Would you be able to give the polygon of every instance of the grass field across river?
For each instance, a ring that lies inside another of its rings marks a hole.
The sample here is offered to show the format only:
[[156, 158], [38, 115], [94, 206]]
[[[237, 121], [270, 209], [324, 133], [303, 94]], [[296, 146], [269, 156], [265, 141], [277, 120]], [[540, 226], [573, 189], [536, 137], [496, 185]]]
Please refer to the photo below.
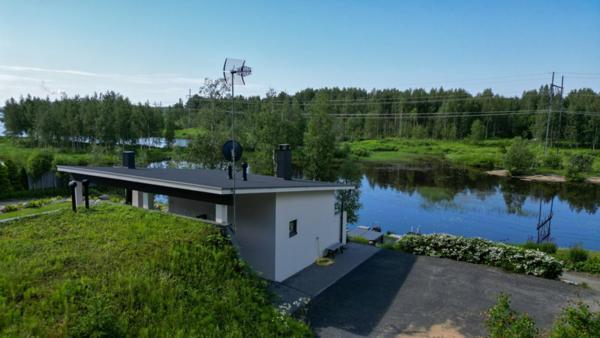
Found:
[[[475, 143], [464, 140], [458, 141], [450, 141], [426, 139], [391, 138], [376, 140], [363, 140], [348, 143], [352, 152], [360, 157], [362, 161], [391, 163], [396, 162], [409, 162], [431, 158], [442, 158], [455, 164], [488, 169], [503, 168], [504, 154], [512, 141], [508, 139], [483, 141]], [[592, 172], [587, 173], [591, 176], [600, 174], [600, 150], [595, 150], [580, 148], [562, 148], [557, 151], [562, 160], [563, 168], [551, 168], [544, 166], [541, 160], [544, 153], [543, 144], [531, 142], [530, 147], [540, 164], [536, 169], [536, 173], [545, 174], [565, 174], [564, 167], [571, 156], [578, 153], [590, 154], [596, 157], [592, 167]], [[551, 149], [555, 153], [557, 149]]]

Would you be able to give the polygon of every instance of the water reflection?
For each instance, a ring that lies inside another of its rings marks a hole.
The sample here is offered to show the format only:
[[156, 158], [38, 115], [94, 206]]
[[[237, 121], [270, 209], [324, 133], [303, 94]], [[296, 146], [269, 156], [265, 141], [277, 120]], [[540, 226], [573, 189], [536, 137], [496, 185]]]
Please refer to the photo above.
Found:
[[361, 203], [356, 224], [366, 224], [379, 223], [384, 230], [403, 233], [419, 227], [422, 232], [445, 232], [459, 235], [484, 237], [494, 240], [521, 242], [536, 236], [536, 225], [541, 204], [542, 215], [549, 213], [551, 198], [556, 197], [553, 207], [552, 238], [561, 246], [569, 246], [578, 242], [591, 249], [600, 249], [600, 217], [598, 210], [600, 203], [600, 186], [588, 184], [538, 183], [490, 176], [475, 170], [452, 167], [448, 163], [435, 161], [413, 165], [369, 165], [364, 168], [364, 175], [361, 181]]

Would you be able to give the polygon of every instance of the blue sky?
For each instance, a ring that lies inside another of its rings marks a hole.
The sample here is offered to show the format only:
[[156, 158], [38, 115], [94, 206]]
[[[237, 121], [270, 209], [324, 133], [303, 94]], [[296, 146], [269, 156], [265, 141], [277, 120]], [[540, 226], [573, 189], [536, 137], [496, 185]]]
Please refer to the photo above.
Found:
[[245, 58], [254, 71], [245, 88], [238, 91], [246, 95], [262, 95], [270, 88], [292, 92], [308, 87], [328, 86], [373, 88], [462, 87], [474, 92], [490, 87], [504, 95], [517, 95], [524, 89], [536, 88], [549, 81], [552, 70], [565, 74], [566, 88], [590, 87], [600, 91], [600, 1], [295, 1], [59, 1], [1, 0], [0, 5], [0, 100], [28, 93], [56, 97], [61, 93], [86, 95], [97, 91], [116, 90], [138, 101], [172, 103], [185, 96], [189, 87], [195, 92], [205, 77], [218, 78], [224, 57]]

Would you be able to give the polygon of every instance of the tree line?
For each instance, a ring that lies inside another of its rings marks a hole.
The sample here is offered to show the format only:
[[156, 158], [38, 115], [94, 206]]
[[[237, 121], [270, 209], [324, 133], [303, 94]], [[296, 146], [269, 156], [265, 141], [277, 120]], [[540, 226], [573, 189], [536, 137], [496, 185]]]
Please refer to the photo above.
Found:
[[161, 137], [165, 134], [164, 127], [169, 126], [174, 127], [173, 122], [167, 121], [170, 114], [165, 114], [161, 109], [145, 104], [133, 104], [126, 98], [114, 92], [81, 97], [77, 96], [71, 98], [67, 97], [52, 101], [48, 98], [22, 97], [18, 100], [12, 98], [6, 101], [2, 118], [8, 136], [28, 136], [36, 144], [44, 146], [48, 145], [77, 147], [85, 143], [96, 143], [111, 146], [118, 144], [135, 144], [141, 138], [150, 138]]
[[[496, 94], [490, 89], [474, 95], [463, 89], [411, 89], [407, 90], [387, 89], [369, 91], [357, 88], [339, 88], [305, 89], [292, 95], [271, 90], [263, 97], [235, 97], [235, 137], [249, 150], [254, 150], [254, 166], [264, 173], [272, 171], [273, 151], [278, 143], [288, 143], [296, 150], [309, 177], [326, 177], [335, 154], [337, 142], [364, 139], [396, 137], [429, 138], [455, 140], [473, 138], [478, 140], [519, 137], [544, 141], [547, 133], [550, 144], [596, 148], [600, 140], [600, 94], [590, 89], [572, 90], [563, 99], [555, 95], [550, 99], [548, 85], [538, 89], [524, 91], [520, 97], [507, 97]], [[198, 92], [187, 100], [165, 108], [155, 107], [145, 104], [133, 104], [126, 98], [114, 92], [54, 100], [29, 97], [7, 100], [2, 118], [8, 135], [27, 135], [40, 145], [70, 145], [74, 147], [83, 142], [92, 142], [111, 147], [117, 144], [134, 144], [141, 138], [154, 138], [165, 137], [171, 142], [176, 129], [197, 128], [197, 135], [189, 147], [196, 160], [210, 167], [218, 166], [221, 161], [220, 148], [224, 141], [231, 138], [231, 102], [227, 86], [220, 80], [207, 80]]]

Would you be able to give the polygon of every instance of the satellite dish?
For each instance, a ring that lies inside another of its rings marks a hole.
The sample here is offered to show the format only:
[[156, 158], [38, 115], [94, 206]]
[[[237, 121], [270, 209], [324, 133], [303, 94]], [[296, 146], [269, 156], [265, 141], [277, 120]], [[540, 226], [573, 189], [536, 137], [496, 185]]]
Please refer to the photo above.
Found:
[[235, 161], [239, 161], [240, 160], [242, 156], [243, 150], [242, 146], [237, 142], [233, 140], [229, 140], [223, 144], [222, 150], [224, 158], [228, 161], [233, 161], [232, 152], [233, 149], [235, 152]]
[[223, 75], [225, 80], [228, 85], [236, 84], [240, 84], [245, 85], [244, 77], [251, 75], [251, 67], [245, 65], [245, 60], [229, 58], [226, 58], [223, 67]]

